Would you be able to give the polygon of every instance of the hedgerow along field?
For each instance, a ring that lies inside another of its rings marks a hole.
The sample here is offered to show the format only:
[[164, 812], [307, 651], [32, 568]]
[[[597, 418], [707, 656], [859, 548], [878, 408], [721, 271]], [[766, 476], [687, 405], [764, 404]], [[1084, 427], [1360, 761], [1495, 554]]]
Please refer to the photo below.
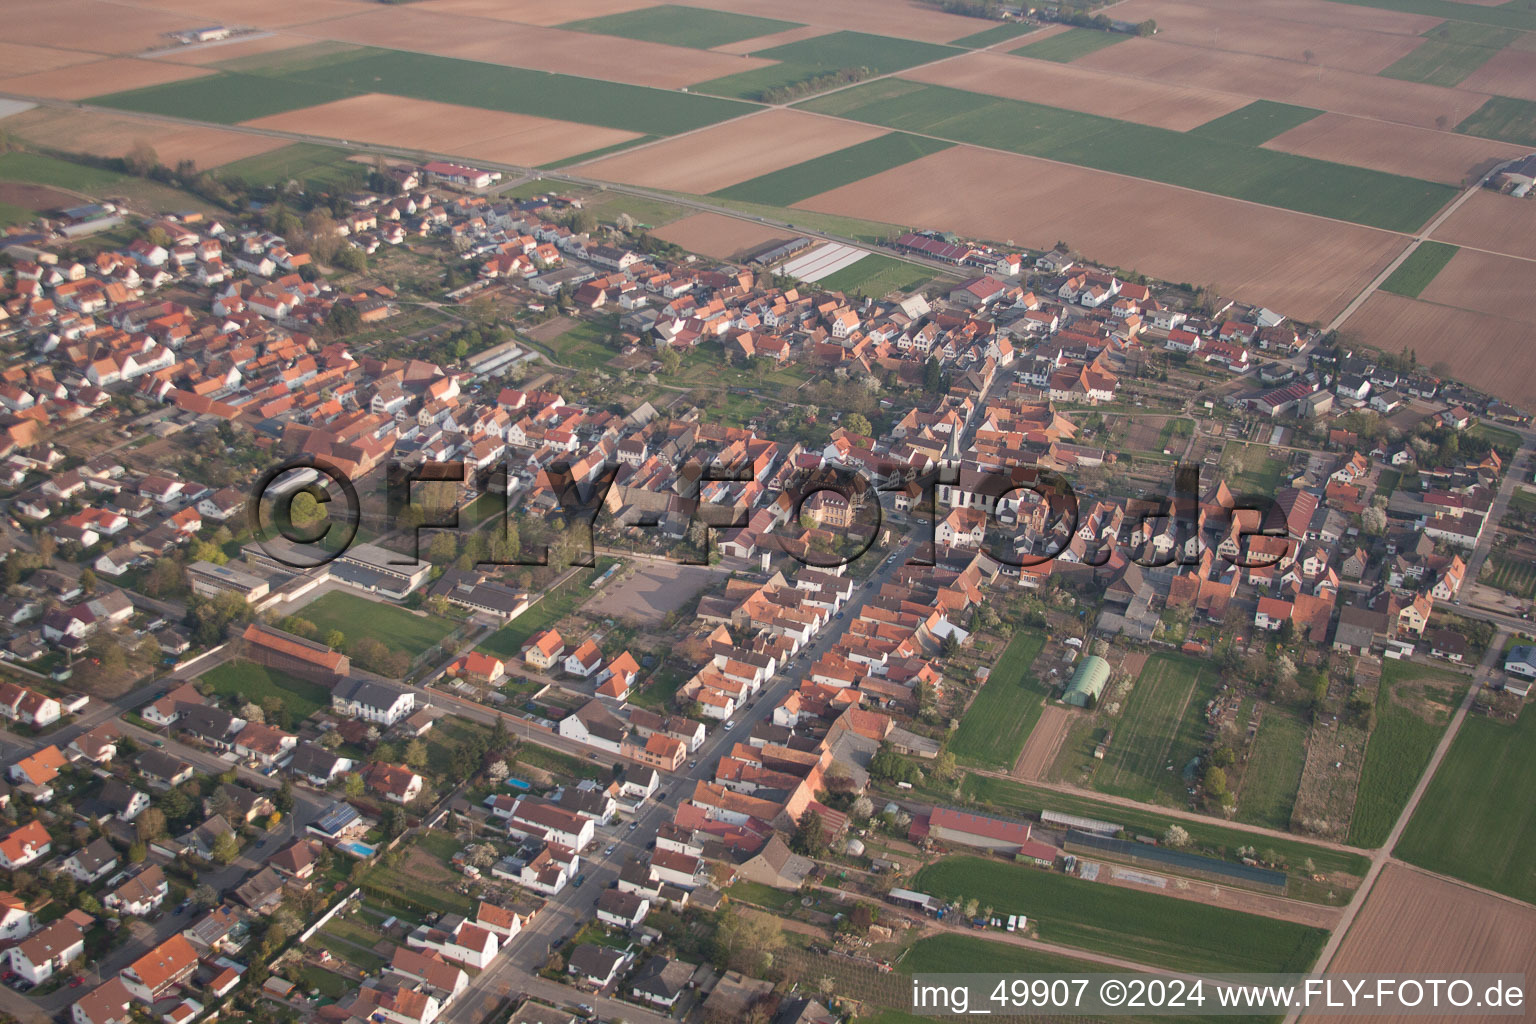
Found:
[[1445, 758], [1437, 770], [1393, 854], [1404, 861], [1536, 904], [1536, 868], [1529, 854], [1536, 842], [1536, 715], [1524, 712], [1514, 723], [1476, 715], [1465, 719]]
[[[1376, 706], [1376, 723], [1369, 737], [1347, 843], [1362, 848], [1375, 848], [1385, 842], [1430, 760], [1454, 710], [1467, 690], [1469, 677], [1449, 671], [1390, 659], [1383, 662]], [[1418, 702], [1415, 691], [1422, 691], [1433, 703]]]
[[1191, 129], [1190, 134], [1251, 146], [1258, 146], [1322, 114], [1322, 110], [1265, 100], [1257, 100], [1241, 108]]
[[954, 144], [896, 131], [858, 144], [732, 185], [713, 194], [721, 197], [776, 206], [789, 206], [799, 201], [848, 184], [950, 147]]
[[1149, 658], [1132, 687], [1119, 716], [1113, 723], [1114, 734], [1106, 757], [1094, 776], [1093, 786], [1101, 791], [1146, 802], [1187, 804], [1183, 768], [1203, 751], [1205, 730], [1202, 709], [1219, 684], [1219, 674], [1210, 662], [1160, 651]]
[[771, 90], [794, 86], [818, 77], [850, 69], [864, 68], [870, 74], [887, 74], [959, 54], [961, 50], [953, 46], [896, 38], [853, 31], [838, 31], [754, 52], [750, 56], [777, 61], [775, 65], [703, 82], [693, 86], [694, 91], [710, 95], [758, 100]]
[[947, 87], [890, 78], [857, 86], [799, 104], [800, 108], [919, 134], [1055, 160], [1280, 208], [1396, 231], [1415, 231], [1457, 194], [1451, 186], [1289, 154], [1189, 132], [1176, 131]]
[[1458, 246], [1436, 241], [1423, 241], [1387, 278], [1379, 287], [1383, 290], [1415, 299], [1444, 268], [1459, 250]]
[[1042, 940], [1178, 970], [1250, 972], [1304, 972], [1311, 967], [1328, 935], [1324, 930], [1199, 903], [1080, 879], [1034, 867], [966, 856], [950, 856], [920, 869], [913, 882], [914, 889], [952, 901], [973, 898], [992, 906], [994, 915], [1026, 914]]
[[1041, 712], [1045, 691], [1029, 668], [1046, 642], [1043, 634], [1027, 630], [1016, 632], [968, 709], [947, 748], [959, 760], [1005, 770], [1012, 767]]
[[561, 29], [614, 36], [677, 46], [706, 49], [802, 27], [800, 23], [686, 6], [666, 4], [575, 21], [559, 25]]
[[749, 112], [753, 107], [734, 100], [412, 52], [362, 49], [339, 53], [327, 60], [284, 64], [275, 59], [268, 71], [227, 72], [182, 83], [196, 88], [160, 86], [100, 96], [91, 102], [114, 107], [222, 123], [234, 123], [367, 93], [382, 93], [660, 135], [678, 134]]

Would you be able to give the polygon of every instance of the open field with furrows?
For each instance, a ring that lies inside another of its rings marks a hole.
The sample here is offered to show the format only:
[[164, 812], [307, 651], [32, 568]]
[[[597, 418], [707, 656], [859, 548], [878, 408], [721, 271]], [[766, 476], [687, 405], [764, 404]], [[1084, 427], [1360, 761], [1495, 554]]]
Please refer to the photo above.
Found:
[[947, 46], [856, 31], [840, 31], [812, 37], [754, 52], [751, 57], [774, 61], [772, 66], [744, 70], [708, 81], [698, 81], [694, 90], [705, 94], [758, 100], [771, 90], [796, 85], [814, 78], [851, 68], [864, 68], [871, 74], [886, 74], [960, 54], [959, 50]]
[[993, 907], [994, 914], [1026, 913], [1042, 940], [1176, 969], [1213, 971], [1305, 971], [1312, 965], [1328, 934], [1321, 929], [1079, 879], [1033, 867], [967, 856], [950, 856], [922, 869], [914, 878], [914, 888], [948, 900], [977, 898]]
[[689, 251], [724, 260], [775, 243], [788, 241], [797, 236], [795, 232], [712, 213], [696, 213], [651, 232], [655, 237], [674, 243]]
[[636, 151], [604, 158], [582, 166], [582, 175], [648, 187], [697, 194], [707, 194], [884, 135], [884, 129], [834, 120], [788, 109], [771, 109], [711, 127], [683, 138], [661, 141]]
[[1480, 137], [1505, 140], [1527, 147], [1536, 146], [1536, 101], [1502, 96], [1494, 96], [1456, 126], [1456, 131]]
[[[1388, 863], [1328, 968], [1330, 973], [1387, 973], [1407, 975], [1448, 975], [1454, 972], [1524, 973], [1528, 978], [1536, 975], [1536, 908], [1480, 892], [1398, 863]], [[1413, 1020], [1441, 1024], [1469, 1020], [1467, 1016], [1415, 1016]], [[1304, 1017], [1308, 1020], [1367, 1022], [1381, 1017]]]
[[1423, 42], [1410, 53], [1380, 72], [1382, 76], [1446, 86], [1456, 86], [1481, 67], [1520, 34], [1512, 29], [1467, 23], [1448, 22], [1425, 33]]
[[263, 55], [274, 51], [290, 49], [306, 44], [304, 37], [278, 32], [224, 42], [217, 45], [191, 47], [167, 51], [157, 54], [155, 59], [160, 60], [201, 66], [222, 65], [226, 62]]
[[869, 176], [949, 147], [952, 143], [898, 132], [894, 132], [738, 183], [720, 191], [722, 197], [768, 205], [786, 206], [818, 194], [859, 181]]
[[802, 27], [796, 23], [687, 6], [664, 4], [565, 23], [558, 27], [568, 30], [616, 36], [629, 39], [706, 49]]
[[1041, 713], [1045, 689], [1029, 669], [1045, 643], [1044, 634], [1022, 630], [1014, 635], [964, 716], [959, 728], [949, 742], [948, 749], [959, 759], [1005, 770], [1012, 766]]
[[1522, 294], [1536, 277], [1536, 265], [1527, 260], [1464, 249], [1455, 254], [1441, 271], [1423, 289], [1417, 296], [1426, 301], [1463, 308], [1536, 325], [1536, 311]]
[[1477, 715], [1466, 718], [1393, 854], [1414, 864], [1531, 902], [1536, 902], [1536, 865], [1528, 854], [1536, 840], [1536, 715], [1522, 714], [1515, 723]]
[[1363, 342], [1394, 353], [1406, 346], [1414, 351], [1422, 364], [1432, 366], [1442, 362], [1450, 367], [1450, 375], [1511, 402], [1527, 406], [1536, 400], [1536, 345], [1531, 344], [1529, 325], [1514, 320], [1379, 292], [1373, 294], [1348, 322], [1348, 329], [1357, 333]]
[[365, 94], [313, 107], [277, 114], [247, 122], [249, 126], [417, 150], [429, 153], [449, 153], [471, 159], [529, 166], [536, 166], [641, 138], [635, 133], [520, 114], [485, 111], [470, 107], [376, 94]]
[[1245, 98], [1229, 93], [1114, 77], [1072, 66], [1040, 61], [1021, 61], [996, 51], [978, 52], [906, 73], [904, 79], [1041, 104], [1180, 131], [1188, 130], [1246, 105]]
[[1497, 194], [1486, 190], [1480, 190], [1453, 213], [1434, 233], [1435, 238], [1449, 242], [1536, 260], [1536, 202]]
[[242, 0], [133, 0], [133, 6], [140, 9], [162, 10], [189, 13], [204, 19], [196, 22], [198, 26], [211, 24], [248, 25], [263, 28], [280, 28], [338, 16], [355, 10], [355, 5], [348, 0], [265, 0], [256, 7]]
[[1149, 658], [1124, 702], [1122, 713], [1113, 722], [1114, 735], [1108, 752], [1094, 779], [1094, 787], [1105, 792], [1149, 802], [1187, 803], [1184, 769], [1201, 752], [1205, 730], [1203, 711], [1205, 703], [1214, 693], [1219, 678], [1212, 664], [1179, 655], [1159, 653]]
[[[1045, 249], [1063, 239], [1090, 259], [1178, 282], [1209, 283], [1304, 321], [1323, 319], [1343, 308], [1404, 245], [1400, 236], [1256, 206], [1025, 157], [956, 147], [797, 204], [801, 208], [881, 222], [898, 210], [908, 224]], [[1234, 222], [1246, 225], [1242, 233], [1230, 230]], [[1220, 248], [1208, 244], [1216, 236], [1224, 240]], [[1093, 204], [1080, 201], [1083, 195], [1095, 196]]]
[[433, 7], [457, 15], [512, 21], [532, 25], [555, 25], [575, 19], [596, 17], [653, 6], [653, 0], [569, 0], [558, 5], [551, 5], [541, 0], [434, 0]]
[[152, 147], [162, 164], [173, 167], [183, 160], [192, 160], [200, 168], [211, 168], [281, 148], [283, 141], [214, 128], [182, 125], [92, 111], [65, 108], [39, 107], [4, 120], [4, 128], [13, 136], [34, 145], [59, 151], [84, 153], [109, 157], [124, 157], [141, 141]]
[[209, 24], [207, 14], [157, 11], [151, 8], [138, 8], [102, 0], [11, 0], [6, 5], [5, 40], [10, 43], [61, 47], [104, 54], [130, 54], [166, 44], [165, 34]]
[[889, 79], [863, 85], [803, 104], [806, 109], [980, 146], [1026, 154], [1300, 212], [1400, 231], [1417, 229], [1456, 194], [1453, 189], [1440, 184], [1305, 158], [1191, 133], [1178, 132], [967, 91]]
[[1383, 844], [1412, 793], [1452, 715], [1465, 694], [1470, 677], [1447, 670], [1387, 659], [1383, 664], [1376, 706], [1376, 723], [1370, 734], [1348, 840], [1353, 845], [1369, 848]]
[[1287, 59], [1228, 52], [1152, 39], [1133, 39], [1121, 45], [1080, 59], [1079, 66], [1160, 82], [1225, 90], [1248, 96], [1425, 127], [1436, 127], [1437, 121], [1454, 126], [1483, 103], [1483, 94], [1388, 78], [1304, 62], [1301, 52]]
[[0, 41], [0, 68], [4, 68], [7, 76], [25, 75], [92, 61], [97, 58], [92, 54], [45, 46], [32, 46], [4, 41]]
[[1374, 74], [1419, 46], [1421, 33], [1441, 23], [1438, 18], [1387, 11], [1364, 10], [1322, 0], [1261, 0], [1236, 9], [1220, 0], [1131, 0], [1116, 7], [1114, 17], [1136, 23], [1149, 18], [1158, 21], [1158, 41], [1299, 61], [1312, 52], [1312, 61], [1322, 66]]
[[194, 67], [126, 58], [110, 58], [12, 77], [0, 78], [0, 90], [30, 96], [75, 100], [91, 97], [106, 89], [133, 89], [202, 78], [210, 74], [205, 69]]
[[1528, 34], [1492, 56], [1460, 83], [1462, 88], [1522, 99], [1536, 101], [1536, 41]]
[[1456, 255], [1458, 251], [1457, 247], [1445, 243], [1426, 241], [1419, 244], [1414, 250], [1381, 284], [1380, 288], [1388, 292], [1413, 298], [1419, 297], [1424, 290]]
[[1480, 177], [1494, 163], [1524, 155], [1526, 150], [1508, 143], [1341, 114], [1325, 113], [1264, 143], [1265, 148], [1459, 186]]

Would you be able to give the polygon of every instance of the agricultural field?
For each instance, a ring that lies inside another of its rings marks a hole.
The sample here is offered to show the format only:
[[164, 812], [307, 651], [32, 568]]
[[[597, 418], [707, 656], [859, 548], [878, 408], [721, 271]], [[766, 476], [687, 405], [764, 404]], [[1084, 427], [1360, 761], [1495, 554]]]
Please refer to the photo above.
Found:
[[1517, 37], [1518, 33], [1510, 29], [1452, 21], [1424, 33], [1425, 41], [1410, 53], [1380, 72], [1382, 76], [1449, 87], [1456, 86]]
[[921, 266], [878, 254], [869, 254], [852, 265], [820, 279], [817, 283], [818, 288], [878, 298], [894, 292], [910, 293], [934, 278], [934, 273]]
[[1489, 557], [1488, 564], [1481, 577], [1481, 582], [1515, 596], [1528, 599], [1536, 597], [1536, 568], [1528, 562], [1494, 553]]
[[1536, 871], [1528, 855], [1536, 836], [1536, 715], [1523, 713], [1515, 723], [1476, 715], [1466, 718], [1393, 853], [1401, 860], [1536, 904]]
[[219, 177], [237, 178], [253, 185], [275, 185], [292, 180], [299, 182], [308, 188], [348, 188], [363, 180], [369, 171], [368, 167], [348, 159], [349, 154], [341, 149], [310, 143], [294, 143], [267, 153], [226, 164], [219, 169]]
[[1017, 759], [1027, 737], [1040, 715], [1045, 691], [1029, 669], [1045, 643], [1045, 635], [1032, 631], [1019, 631], [1014, 635], [967, 711], [958, 728], [947, 747], [959, 760], [1005, 769], [1010, 768]]
[[299, 610], [296, 614], [316, 625], [322, 637], [334, 629], [343, 633], [349, 645], [366, 638], [376, 639], [393, 651], [403, 651], [414, 659], [453, 631], [454, 623], [428, 614], [418, 614], [395, 605], [371, 600], [333, 589]]
[[231, 124], [345, 98], [349, 92], [337, 87], [280, 78], [228, 72], [221, 73], [188, 82], [177, 82], [97, 96], [90, 100], [95, 105], [223, 124]]
[[1249, 146], [1257, 146], [1305, 123], [1322, 114], [1321, 110], [1265, 100], [1257, 100], [1238, 110], [1193, 129], [1191, 134]]
[[717, 213], [698, 213], [681, 219], [653, 232], [654, 237], [680, 246], [687, 251], [722, 259], [728, 259], [791, 240], [796, 233]]
[[789, 206], [804, 199], [860, 180], [871, 175], [950, 147], [951, 143], [898, 132], [888, 134], [738, 183], [716, 193], [721, 197], [776, 206]]
[[104, 189], [124, 180], [120, 174], [35, 153], [15, 151], [0, 154], [0, 181], [24, 182], [83, 192]]
[[1281, 208], [1397, 231], [1416, 230], [1456, 194], [1451, 186], [1343, 165], [1198, 135], [963, 90], [886, 78], [801, 104], [803, 109], [980, 146], [1050, 159]]
[[1122, 712], [1113, 722], [1114, 736], [1106, 757], [1094, 775], [1093, 788], [1112, 794], [1142, 801], [1187, 804], [1184, 770], [1202, 752], [1204, 731], [1203, 708], [1220, 681], [1211, 663], [1179, 655], [1159, 652], [1148, 659], [1124, 703]]
[[1470, 677], [1443, 669], [1384, 659], [1376, 707], [1376, 722], [1369, 739], [1347, 842], [1366, 849], [1380, 846], [1387, 838], [1430, 759], [1454, 711], [1465, 694]]
[[[1454, 185], [1464, 185], [1481, 176], [1493, 163], [1523, 155], [1524, 150], [1504, 142], [1451, 133], [1410, 125], [1328, 112], [1263, 143], [1265, 148]], [[1450, 217], [1447, 224], [1461, 220], [1464, 210], [1479, 204], [1471, 200]]]
[[1236, 816], [1238, 820], [1281, 830], [1289, 827], [1306, 758], [1306, 725], [1295, 716], [1285, 713], [1276, 707], [1269, 707], [1264, 714], [1251, 754], [1244, 768]]
[[1083, 880], [1033, 867], [967, 856], [949, 856], [918, 871], [913, 887], [948, 900], [978, 899], [992, 906], [994, 914], [1026, 913], [1042, 940], [1179, 970], [1209, 970], [1243, 972], [1304, 972], [1311, 967], [1327, 937], [1324, 930], [1146, 892]]
[[1424, 241], [1394, 270], [1379, 287], [1384, 290], [1411, 298], [1417, 298], [1459, 251], [1459, 247], [1442, 242]]
[[298, 722], [307, 718], [317, 710], [330, 707], [330, 692], [323, 686], [249, 661], [236, 660], [223, 662], [199, 678], [217, 695], [262, 705], [265, 700], [275, 697], [283, 702], [291, 712], [293, 721]]
[[1536, 146], [1536, 101], [1502, 96], [1493, 96], [1481, 107], [1458, 124], [1456, 130], [1463, 133], [1486, 138], [1506, 140], [1524, 146]]
[[775, 90], [794, 87], [815, 78], [848, 69], [863, 68], [870, 74], [887, 74], [955, 55], [960, 51], [948, 46], [853, 31], [839, 31], [754, 52], [750, 56], [776, 61], [774, 65], [698, 83], [693, 90], [704, 94], [742, 99], [758, 99]]
[[1129, 35], [1088, 28], [1074, 27], [1066, 31], [1010, 51], [1016, 55], [1061, 63], [1069, 63], [1089, 54], [1129, 39]]
[[990, 47], [1008, 40], [1032, 33], [1037, 30], [1037, 26], [1018, 22], [1000, 25], [949, 41], [948, 45], [976, 49]]
[[700, 49], [706, 49], [802, 27], [799, 23], [688, 6], [665, 4], [569, 22], [558, 26], [564, 30], [585, 32]]

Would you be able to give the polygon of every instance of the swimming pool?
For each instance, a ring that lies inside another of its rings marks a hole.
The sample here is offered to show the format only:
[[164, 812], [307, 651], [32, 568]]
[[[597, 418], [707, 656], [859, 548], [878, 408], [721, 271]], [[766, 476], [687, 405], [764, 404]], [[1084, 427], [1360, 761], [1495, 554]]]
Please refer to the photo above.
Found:
[[336, 843], [336, 848], [359, 858], [369, 858], [375, 853], [376, 847], [354, 840], [349, 840]]

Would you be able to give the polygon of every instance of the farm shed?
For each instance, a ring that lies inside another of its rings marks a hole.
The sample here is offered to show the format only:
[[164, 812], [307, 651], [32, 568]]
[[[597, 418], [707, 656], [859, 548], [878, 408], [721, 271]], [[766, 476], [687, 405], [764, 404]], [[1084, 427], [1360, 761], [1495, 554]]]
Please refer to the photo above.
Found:
[[1280, 894], [1286, 890], [1287, 876], [1282, 872], [1129, 840], [1118, 839], [1072, 829], [1067, 834], [1064, 847], [1068, 852], [1105, 856], [1143, 867], [1167, 870], [1216, 882]]
[[1109, 678], [1110, 668], [1107, 661], [1095, 655], [1091, 655], [1082, 661], [1075, 672], [1062, 699], [1064, 703], [1079, 707], [1088, 707], [1090, 702], [1096, 705]]

